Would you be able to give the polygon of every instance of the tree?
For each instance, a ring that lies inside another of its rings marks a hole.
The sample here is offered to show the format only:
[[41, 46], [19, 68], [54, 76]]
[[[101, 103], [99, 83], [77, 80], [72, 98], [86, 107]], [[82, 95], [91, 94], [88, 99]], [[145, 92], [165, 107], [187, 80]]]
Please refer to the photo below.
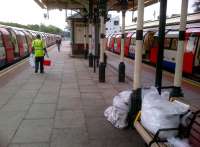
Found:
[[27, 25], [23, 25], [16, 23], [4, 22], [0, 22], [0, 24], [14, 27], [22, 28], [31, 30], [44, 32], [49, 33], [58, 34], [62, 34], [63, 31], [59, 28], [52, 25], [46, 26], [43, 24], [37, 25], [39, 24], [33, 24], [35, 25], [31, 24]]

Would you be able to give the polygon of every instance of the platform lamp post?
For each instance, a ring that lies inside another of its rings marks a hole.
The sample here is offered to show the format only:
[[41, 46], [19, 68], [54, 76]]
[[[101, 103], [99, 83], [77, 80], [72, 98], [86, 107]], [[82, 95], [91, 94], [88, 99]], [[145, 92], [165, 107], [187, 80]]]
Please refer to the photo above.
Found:
[[108, 1], [104, 0], [100, 0], [99, 2], [100, 12], [100, 57], [99, 72], [99, 82], [105, 82], [105, 69], [106, 65], [104, 61], [104, 57], [105, 45], [105, 22], [106, 10], [107, 12], [106, 7], [106, 2]]
[[159, 26], [158, 43], [159, 43], [158, 46], [158, 50], [157, 59], [156, 70], [155, 85], [158, 89], [160, 95], [161, 94], [162, 80], [162, 67], [163, 69], [162, 65], [163, 61], [164, 45], [165, 34], [166, 18], [167, 2], [167, 0], [160, 0], [160, 13]]
[[183, 62], [184, 46], [185, 34], [186, 26], [187, 16], [188, 0], [182, 0], [181, 11], [180, 23], [179, 32], [179, 36], [178, 47], [176, 57], [176, 64], [174, 80], [174, 87], [170, 94], [170, 97], [182, 97], [183, 95], [183, 93], [181, 89], [182, 73]]
[[89, 0], [89, 37], [88, 35], [89, 39], [89, 53], [88, 57], [89, 61], [89, 67], [93, 67], [93, 61], [92, 46], [92, 23], [93, 9], [93, 0]]
[[120, 1], [122, 8], [122, 26], [121, 33], [122, 31], [121, 38], [121, 47], [120, 58], [120, 62], [118, 70], [118, 81], [121, 82], [125, 82], [125, 71], [124, 56], [124, 52], [125, 36], [125, 17], [126, 11], [128, 4], [128, 0], [121, 0], [121, 3]]
[[141, 77], [142, 59], [143, 39], [143, 26], [144, 8], [144, 0], [138, 0], [138, 11], [137, 22], [136, 37], [136, 41], [135, 58], [134, 67], [133, 84], [133, 89], [132, 93], [130, 97], [131, 101], [131, 105], [128, 119], [129, 125], [130, 127], [132, 124], [134, 119], [137, 114], [141, 109]]

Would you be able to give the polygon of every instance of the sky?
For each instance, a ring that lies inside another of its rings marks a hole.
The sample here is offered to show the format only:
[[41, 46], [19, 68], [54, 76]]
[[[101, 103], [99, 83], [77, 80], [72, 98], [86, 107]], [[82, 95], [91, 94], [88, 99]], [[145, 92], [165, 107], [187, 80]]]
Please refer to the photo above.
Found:
[[44, 13], [47, 13], [47, 10], [44, 10], [39, 7], [34, 1], [35, 0], [0, 0], [0, 21], [9, 22], [14, 22], [22, 24], [40, 24], [42, 23], [46, 25], [50, 25], [48, 24], [54, 25], [62, 29], [66, 26], [65, 17], [65, 11], [53, 10], [49, 11], [49, 19], [44, 19]]
[[[183, 0], [168, 0], [167, 5], [167, 15], [170, 16], [173, 14], [180, 14], [181, 10], [181, 1]], [[147, 20], [154, 20], [154, 10], [155, 12], [156, 18], [159, 14], [159, 3], [155, 3], [157, 4], [154, 4], [145, 8], [144, 11], [144, 18], [145, 22]], [[125, 20], [126, 26], [129, 25], [133, 24], [132, 19], [132, 12], [128, 11], [126, 12], [126, 16]], [[188, 13], [192, 13], [193, 11], [193, 9], [192, 4], [197, 0], [187, 0], [189, 1], [188, 6]], [[112, 15], [112, 17], [113, 17], [119, 16], [121, 21], [122, 20], [121, 17], [121, 13], [114, 12], [110, 12], [108, 13]], [[134, 12], [134, 17], [137, 17], [137, 11]]]
[[[9, 22], [14, 22], [22, 24], [39, 24], [44, 23], [42, 24], [48, 25], [50, 24], [58, 27], [62, 29], [64, 29], [67, 24], [65, 21], [65, 12], [63, 9], [62, 11], [56, 10], [50, 10], [49, 13], [49, 19], [45, 19], [44, 17], [44, 13], [48, 12], [47, 11], [40, 8], [34, 1], [35, 0], [0, 0], [0, 21]], [[181, 0], [168, 0], [167, 13], [168, 17], [172, 14], [179, 14], [180, 12], [181, 4]], [[153, 17], [154, 10], [156, 14], [156, 17], [159, 13], [159, 5], [158, 3], [151, 6], [145, 8], [145, 12], [144, 17], [145, 20], [151, 20], [155, 17]], [[126, 25], [130, 25], [133, 24], [132, 19], [132, 12], [127, 12], [126, 15]], [[191, 8], [192, 3], [196, 0], [189, 0], [189, 5], [188, 12], [191, 13], [192, 11], [192, 6]], [[111, 13], [113, 17], [114, 16], [119, 16], [121, 19], [121, 14], [116, 12], [108, 12]], [[136, 17], [138, 12], [134, 12], [134, 17]]]

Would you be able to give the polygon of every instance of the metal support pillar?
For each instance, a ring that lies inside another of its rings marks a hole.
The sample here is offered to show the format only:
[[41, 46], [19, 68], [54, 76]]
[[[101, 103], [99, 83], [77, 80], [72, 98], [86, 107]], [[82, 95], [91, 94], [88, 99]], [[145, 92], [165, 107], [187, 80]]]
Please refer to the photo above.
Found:
[[131, 105], [128, 119], [129, 125], [130, 126], [132, 127], [133, 120], [134, 120], [137, 114], [141, 109], [141, 102], [142, 104], [141, 95], [141, 74], [142, 62], [142, 58], [143, 40], [143, 26], [144, 8], [144, 0], [138, 0], [138, 16], [136, 34], [136, 42], [135, 59], [134, 67], [133, 84], [133, 91], [131, 95]]
[[104, 62], [104, 58], [105, 44], [104, 39], [105, 41], [105, 33], [104, 35], [105, 31], [105, 26], [104, 17], [102, 16], [100, 16], [100, 24], [101, 22], [100, 27], [100, 34], [101, 32], [100, 37], [100, 58], [99, 73], [99, 82], [105, 82], [105, 68], [106, 66]]
[[88, 53], [87, 48], [87, 40], [86, 42], [87, 34], [87, 28], [86, 23], [85, 21], [84, 30], [84, 58], [87, 59], [87, 51]]
[[158, 89], [159, 93], [161, 93], [162, 81], [162, 67], [163, 61], [164, 45], [165, 34], [166, 18], [166, 14], [167, 4], [167, 0], [160, 0], [160, 11], [159, 28], [159, 32], [158, 36], [159, 46], [157, 57], [156, 72], [156, 76], [155, 85]]
[[96, 7], [94, 10], [94, 35], [95, 33], [94, 40], [94, 53], [93, 51], [94, 55], [93, 53], [94, 57], [94, 72], [96, 72], [96, 68], [98, 60], [98, 56], [99, 44], [99, 11]]
[[73, 20], [71, 23], [72, 27], [72, 31], [71, 29], [72, 33], [71, 31], [72, 39], [72, 55], [74, 55], [74, 51], [75, 43], [75, 25]]
[[92, 47], [92, 23], [93, 9], [93, 0], [89, 0], [89, 56], [88, 54], [89, 61], [89, 67], [93, 67], [93, 62]]
[[105, 50], [105, 23], [106, 7], [106, 0], [100, 0], [100, 57], [99, 72], [99, 82], [105, 82], [105, 70], [106, 66], [105, 59], [105, 52], [104, 54]]
[[89, 67], [93, 67], [93, 60], [92, 47], [92, 25], [90, 21], [89, 26], [89, 56], [88, 54], [89, 62]]
[[120, 58], [120, 62], [118, 70], [119, 70], [118, 75], [118, 81], [121, 82], [125, 82], [125, 71], [124, 56], [124, 50], [125, 36], [125, 15], [126, 11], [124, 8], [122, 11], [122, 28], [121, 43], [121, 51]]
[[179, 30], [179, 36], [178, 47], [176, 57], [176, 64], [174, 80], [174, 87], [170, 94], [170, 97], [182, 97], [183, 95], [183, 93], [181, 89], [182, 73], [183, 62], [184, 48], [185, 33], [186, 27], [187, 16], [188, 0], [182, 0], [181, 11], [180, 25]]

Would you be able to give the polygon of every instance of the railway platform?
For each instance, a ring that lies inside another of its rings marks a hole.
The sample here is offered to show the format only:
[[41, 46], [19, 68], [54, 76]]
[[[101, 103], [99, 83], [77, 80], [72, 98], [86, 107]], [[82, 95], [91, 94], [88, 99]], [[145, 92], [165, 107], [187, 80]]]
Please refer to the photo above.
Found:
[[1, 73], [0, 82], [0, 147], [126, 147], [133, 147], [131, 146], [143, 147], [144, 143], [136, 131], [130, 130], [123, 130], [115, 129], [104, 117], [104, 110], [112, 103], [112, 99], [119, 91], [131, 87], [128, 82], [119, 84], [116, 79], [117, 72], [108, 66], [106, 73], [106, 83], [98, 83], [98, 73], [93, 73], [93, 69], [88, 67], [88, 61], [84, 59], [71, 58], [69, 55], [69, 46], [67, 42], [63, 42], [60, 54], [56, 47], [52, 46], [49, 53], [50, 58], [52, 61], [52, 66], [45, 68], [45, 74], [34, 73], [34, 69], [30, 67], [28, 61], [24, 61], [17, 65], [5, 73]]
[[[88, 60], [80, 58], [73, 58], [69, 56], [70, 50], [69, 42], [63, 42], [60, 54], [57, 50], [56, 46], [52, 46], [49, 53], [53, 65], [45, 68], [45, 74], [36, 73], [35, 75], [33, 67], [32, 69], [27, 60], [25, 60], [5, 72], [0, 74], [0, 141], [0, 147], [130, 147], [134, 146], [141, 147], [145, 146], [143, 141], [135, 130], [122, 130], [114, 128], [105, 118], [103, 113], [106, 108], [112, 104], [112, 100], [115, 95], [122, 90], [131, 89], [132, 85], [131, 79], [127, 78], [125, 83], [119, 83], [117, 79], [118, 75], [117, 70], [113, 67], [117, 67], [119, 59], [116, 55], [108, 53], [108, 65], [106, 68], [106, 83], [99, 83], [98, 78], [98, 73], [94, 73], [92, 68], [88, 68]], [[195, 107], [199, 107], [199, 89], [184, 82], [183, 87], [186, 99], [189, 102]], [[154, 69], [143, 65], [144, 69], [143, 73], [144, 77], [143, 86], [148, 86], [153, 85], [155, 72]], [[127, 60], [126, 61], [126, 71], [127, 77], [131, 77], [132, 73], [132, 62]], [[164, 80], [166, 85], [171, 84], [172, 78], [171, 76], [165, 73]]]

